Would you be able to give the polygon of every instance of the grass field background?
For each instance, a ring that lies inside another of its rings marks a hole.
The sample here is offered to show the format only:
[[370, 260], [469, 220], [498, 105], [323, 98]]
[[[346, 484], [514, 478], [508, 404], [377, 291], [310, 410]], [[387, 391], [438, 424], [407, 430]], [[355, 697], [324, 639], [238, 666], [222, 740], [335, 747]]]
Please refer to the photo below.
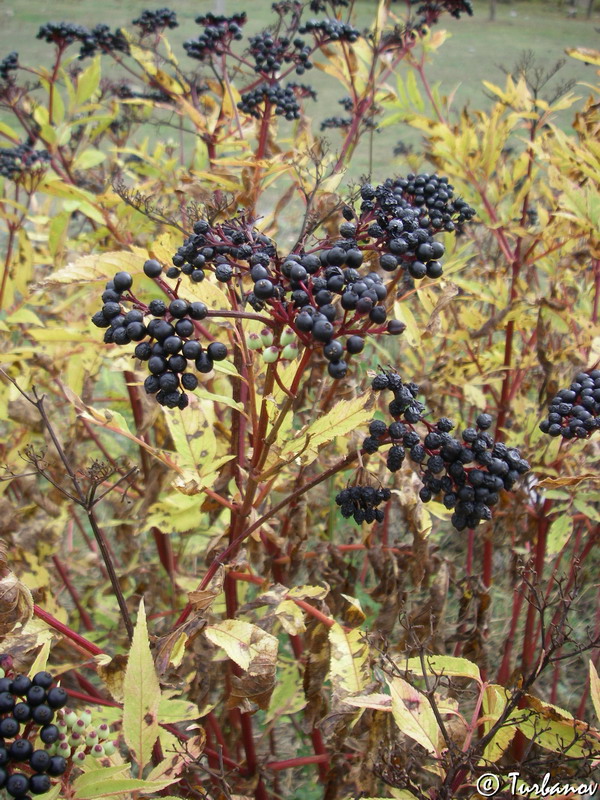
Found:
[[[433, 83], [439, 82], [442, 93], [448, 95], [455, 90], [453, 109], [457, 114], [464, 104], [473, 109], [489, 107], [490, 102], [480, 81], [504, 82], [503, 70], [513, 67], [525, 49], [531, 50], [539, 64], [549, 67], [563, 57], [566, 63], [554, 80], [594, 81], [595, 69], [565, 56], [565, 48], [579, 46], [600, 48], [600, 14], [596, 13], [591, 20], [567, 18], [566, 7], [558, 10], [553, 2], [498, 4], [496, 22], [488, 20], [489, 6], [487, 0], [474, 0], [475, 14], [457, 21], [447, 16], [441, 25], [453, 35], [438, 52], [428, 68], [428, 75]], [[11, 50], [18, 50], [22, 64], [51, 63], [52, 47], [35, 39], [39, 25], [49, 21], [70, 21], [91, 26], [103, 21], [113, 27], [126, 26], [146, 7], [155, 8], [161, 3], [105, 0], [101, 5], [93, 0], [0, 0], [0, 20], [3, 46], [1, 56]], [[183, 41], [198, 35], [200, 28], [193, 22], [196, 15], [216, 9], [213, 0], [175, 0], [168, 5], [177, 11], [180, 27], [168, 33], [185, 69], [193, 70], [199, 65], [187, 57], [181, 47]], [[419, 134], [407, 126], [391, 126], [373, 135], [373, 175], [375, 179], [389, 173], [394, 148], [400, 140], [418, 149]], [[308, 107], [317, 125], [326, 117], [345, 114], [338, 101], [344, 94], [343, 88], [315, 70], [301, 78], [306, 82], [312, 82], [319, 91], [319, 102]], [[227, 14], [244, 9], [248, 13], [250, 33], [260, 30], [272, 21], [270, 0], [246, 0], [242, 3], [228, 0], [221, 4]], [[355, 178], [369, 171], [369, 144], [366, 140], [354, 157], [350, 171]], [[369, 26], [377, 3], [373, 0], [357, 0], [357, 26]], [[341, 134], [335, 130], [325, 133], [334, 151], [340, 144]], [[558, 123], [567, 130], [570, 126], [571, 112], [564, 112]], [[152, 135], [169, 137], [173, 132], [165, 129]], [[584, 96], [590, 92], [584, 87], [576, 87], [575, 92]]]

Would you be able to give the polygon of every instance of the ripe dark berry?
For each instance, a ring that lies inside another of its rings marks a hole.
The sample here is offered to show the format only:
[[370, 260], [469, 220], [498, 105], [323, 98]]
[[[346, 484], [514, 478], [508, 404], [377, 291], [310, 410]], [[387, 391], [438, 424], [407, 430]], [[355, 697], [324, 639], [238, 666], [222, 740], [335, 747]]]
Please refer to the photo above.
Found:
[[46, 725], [49, 723], [51, 723], [54, 718], [54, 711], [47, 705], [44, 704], [36, 706], [32, 709], [32, 717], [33, 721], [40, 725]]
[[62, 775], [65, 771], [67, 766], [66, 761], [63, 757], [59, 756], [51, 756], [50, 763], [46, 771], [48, 775], [54, 776], [58, 776]]
[[[333, 335], [334, 329], [332, 323], [325, 319], [319, 319], [313, 324], [312, 331], [313, 337], [318, 341], [326, 343], [330, 341]], [[330, 365], [330, 375], [331, 373], [331, 363]]]
[[207, 346], [207, 351], [208, 357], [213, 361], [222, 361], [227, 357], [228, 353], [227, 347], [223, 343], [217, 342], [213, 342]]
[[197, 388], [198, 384], [198, 380], [196, 376], [192, 373], [184, 373], [181, 377], [181, 383], [184, 389], [191, 391]]
[[260, 280], [255, 283], [254, 289], [254, 293], [257, 298], [261, 300], [265, 300], [271, 298], [275, 293], [275, 288], [273, 284], [270, 280], [265, 278]]
[[11, 712], [15, 706], [15, 700], [13, 695], [8, 692], [0, 693], [0, 714]]
[[40, 749], [33, 752], [29, 759], [30, 768], [36, 772], [45, 772], [48, 768], [51, 758], [48, 752], [45, 750]]
[[33, 774], [29, 780], [29, 791], [33, 794], [42, 794], [48, 791], [51, 787], [51, 782], [49, 776], [44, 774]]
[[127, 290], [132, 286], [133, 280], [131, 275], [126, 272], [122, 271], [117, 273], [116, 273], [113, 279], [115, 290], [119, 292], [123, 292]]
[[483, 413], [478, 416], [476, 420], [476, 424], [479, 429], [485, 430], [491, 427], [493, 421], [492, 417], [488, 414]]
[[170, 336], [162, 341], [162, 346], [165, 353], [174, 354], [179, 352], [182, 348], [183, 344], [182, 339], [176, 336]]
[[98, 311], [92, 316], [91, 320], [94, 325], [99, 328], [107, 328], [110, 324], [110, 320], [108, 320], [102, 311]]
[[28, 760], [33, 752], [33, 746], [29, 740], [20, 738], [22, 739], [16, 739], [10, 746], [8, 751], [10, 759], [14, 761], [23, 761]]
[[165, 371], [166, 367], [166, 362], [164, 358], [160, 356], [152, 356], [148, 362], [148, 368], [151, 373], [155, 375], [158, 375]]
[[171, 315], [175, 318], [180, 318], [184, 316], [188, 313], [189, 305], [186, 300], [180, 299], [176, 299], [170, 302], [169, 311]]
[[166, 312], [167, 308], [165, 303], [162, 300], [156, 299], [151, 301], [148, 308], [150, 313], [151, 314], [156, 317], [162, 317]]
[[151, 278], [155, 278], [159, 276], [162, 272], [162, 266], [157, 260], [153, 259], [149, 259], [144, 263], [143, 270], [146, 275]]
[[233, 271], [232, 267], [228, 264], [219, 264], [215, 270], [215, 276], [218, 281], [223, 282], [228, 282], [232, 279], [233, 275]]
[[346, 348], [349, 354], [356, 354], [360, 353], [364, 349], [365, 341], [363, 338], [357, 335], [354, 335], [349, 337], [346, 343]]
[[20, 702], [15, 705], [12, 711], [12, 717], [19, 722], [24, 722], [28, 721], [31, 717], [31, 708], [28, 704], [24, 702]]
[[332, 378], [337, 379], [343, 378], [346, 374], [348, 365], [345, 361], [342, 360], [338, 361], [334, 361], [330, 362], [328, 366], [328, 370], [329, 374]]
[[213, 367], [213, 362], [210, 358], [206, 352], [202, 352], [195, 361], [195, 365], [197, 370], [202, 373], [206, 374], [212, 371]]
[[144, 361], [149, 359], [152, 354], [152, 347], [149, 343], [145, 342], [140, 342], [135, 348], [134, 353], [135, 357], [140, 360]]
[[343, 355], [344, 349], [341, 343], [337, 340], [333, 340], [326, 345], [323, 349], [323, 353], [328, 360], [333, 361], [338, 361], [341, 357]]
[[369, 316], [372, 322], [377, 324], [381, 324], [386, 321], [387, 314], [386, 309], [382, 306], [374, 306], [370, 312]]
[[41, 740], [44, 744], [53, 744], [58, 740], [59, 736], [59, 730], [57, 726], [53, 724], [43, 726], [41, 730], [39, 735]]
[[308, 332], [312, 330], [314, 323], [312, 316], [307, 313], [302, 312], [297, 316], [296, 321], [296, 325], [299, 330], [303, 332]]
[[5, 786], [6, 791], [13, 797], [21, 797], [27, 793], [29, 789], [30, 783], [27, 777], [20, 773], [14, 773], [8, 777]]
[[187, 359], [194, 360], [199, 356], [202, 350], [200, 343], [196, 340], [186, 341], [183, 345], [182, 352], [183, 356]]
[[193, 323], [190, 319], [185, 318], [177, 320], [175, 327], [175, 331], [177, 335], [183, 338], [187, 338], [193, 334], [195, 329]]
[[202, 320], [207, 316], [208, 312], [208, 308], [204, 303], [200, 302], [192, 302], [189, 307], [189, 316], [194, 320]]
[[381, 420], [373, 420], [369, 426], [369, 432], [371, 436], [378, 438], [382, 437], [387, 435], [388, 431], [388, 427], [386, 423]]
[[5, 738], [13, 738], [19, 733], [20, 727], [19, 723], [12, 717], [4, 717], [0, 722], [0, 737]]
[[0, 679], [0, 693], [7, 692], [12, 693], [12, 679], [5, 677]]

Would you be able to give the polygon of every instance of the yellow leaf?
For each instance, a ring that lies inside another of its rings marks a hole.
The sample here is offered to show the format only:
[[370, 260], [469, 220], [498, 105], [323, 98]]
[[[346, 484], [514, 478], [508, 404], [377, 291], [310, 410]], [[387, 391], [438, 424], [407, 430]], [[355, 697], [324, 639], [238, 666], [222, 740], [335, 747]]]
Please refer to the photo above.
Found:
[[390, 690], [392, 701], [392, 712], [397, 725], [401, 732], [418, 743], [430, 753], [437, 754], [440, 748], [440, 732], [432, 709], [426, 697], [402, 678], [396, 677], [387, 681]]
[[336, 695], [343, 699], [348, 695], [357, 694], [363, 691], [369, 682], [370, 678], [369, 663], [369, 648], [362, 631], [358, 628], [347, 633], [337, 622], [329, 629], [330, 653], [330, 674]]
[[256, 673], [260, 674], [266, 664], [276, 665], [278, 646], [278, 641], [276, 637], [266, 632], [257, 626], [240, 620], [224, 620], [223, 622], [207, 627], [204, 632], [211, 643], [225, 650], [227, 656], [239, 666], [250, 674]]
[[596, 669], [592, 661], [590, 659], [589, 664], [590, 694], [596, 715], [597, 719], [600, 719], [600, 679]]
[[345, 436], [360, 427], [372, 417], [371, 411], [365, 410], [365, 406], [372, 397], [366, 392], [351, 400], [344, 400], [339, 402], [326, 414], [309, 425], [301, 434], [286, 445], [282, 450], [282, 459], [286, 460], [299, 457], [304, 465], [310, 464], [317, 458], [319, 447], [331, 441], [338, 436]]
[[158, 737], [159, 727], [157, 715], [161, 696], [159, 684], [150, 650], [144, 603], [143, 599], [139, 605], [138, 617], [129, 654], [124, 684], [123, 732], [126, 743], [133, 753], [138, 764], [140, 773], [152, 758], [152, 749]]

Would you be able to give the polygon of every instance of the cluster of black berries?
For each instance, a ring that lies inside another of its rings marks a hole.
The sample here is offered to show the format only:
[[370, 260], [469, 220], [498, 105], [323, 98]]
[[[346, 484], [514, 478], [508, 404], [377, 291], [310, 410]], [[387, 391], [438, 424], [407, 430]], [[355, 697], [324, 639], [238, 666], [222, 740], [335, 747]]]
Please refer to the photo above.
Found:
[[[387, 457], [387, 468], [393, 472], [399, 470], [406, 456], [420, 467], [423, 487], [420, 491], [421, 501], [427, 502], [440, 495], [445, 508], [454, 509], [450, 522], [459, 531], [476, 526], [492, 517], [491, 508], [498, 503], [500, 490], [510, 491], [520, 476], [529, 471], [529, 463], [522, 458], [518, 450], [495, 441], [487, 431], [493, 421], [490, 415], [483, 413], [478, 416], [475, 426], [466, 428], [459, 439], [450, 435], [455, 423], [444, 416], [434, 426], [423, 420], [424, 405], [416, 400], [419, 387], [412, 383], [404, 384], [396, 372], [384, 371], [373, 378], [372, 387], [375, 391], [390, 390], [395, 395], [388, 408], [394, 420], [389, 426], [382, 420], [373, 420], [363, 444], [364, 452], [374, 453], [383, 445], [391, 442]], [[417, 422], [423, 422], [429, 432], [423, 437], [413, 428]], [[466, 468], [467, 463], [475, 466]]]
[[388, 321], [384, 302], [388, 294], [380, 274], [372, 271], [364, 276], [359, 270], [363, 262], [363, 255], [354, 238], [355, 226], [347, 222], [340, 227], [340, 234], [345, 237], [312, 253], [293, 253], [280, 258], [271, 241], [242, 218], [211, 226], [206, 220], [198, 220], [194, 226], [194, 233], [186, 239], [173, 258], [173, 266], [167, 270], [167, 277], [178, 278], [182, 272], [196, 282], [204, 280], [207, 269], [212, 271], [219, 282], [241, 281], [248, 274], [254, 286], [243, 298], [256, 312], [268, 307], [274, 319], [289, 326], [305, 346], [322, 345], [324, 356], [329, 360], [328, 371], [332, 378], [344, 378], [348, 366], [343, 354], [354, 355], [363, 351], [366, 335], [376, 333], [401, 334], [406, 326], [397, 320]]
[[263, 82], [252, 90], [241, 95], [241, 99], [237, 105], [240, 110], [256, 118], [261, 118], [263, 111], [268, 103], [276, 115], [284, 116], [289, 121], [300, 118], [300, 110], [294, 90], [290, 85], [284, 87], [276, 82], [270, 84]]
[[425, 0], [411, 0], [411, 5], [418, 5], [417, 13], [422, 14], [423, 18], [421, 24], [430, 25], [435, 23], [444, 11], [457, 19], [465, 12], [468, 16], [473, 16], [473, 9], [471, 0]]
[[113, 33], [106, 24], [99, 24], [92, 30], [76, 24], [63, 22], [57, 23], [49, 22], [40, 27], [37, 38], [56, 45], [61, 49], [77, 41], [81, 43], [79, 59], [92, 56], [99, 50], [103, 52], [109, 52], [116, 51], [128, 53], [129, 47], [126, 37], [119, 28]]
[[600, 370], [596, 369], [589, 372], [581, 372], [576, 375], [574, 380], [567, 389], [560, 390], [549, 405], [547, 418], [540, 423], [540, 429], [551, 436], [556, 437], [561, 436], [566, 439], [577, 438], [584, 439], [588, 438], [594, 430], [600, 429]]
[[133, 20], [132, 23], [140, 28], [142, 37], [143, 36], [160, 32], [166, 28], [173, 29], [178, 27], [176, 12], [166, 7], [153, 10], [143, 10], [139, 17]]
[[209, 13], [196, 18], [196, 23], [205, 27], [203, 33], [195, 39], [184, 42], [183, 46], [188, 56], [197, 60], [204, 61], [209, 55], [220, 55], [228, 49], [232, 41], [238, 41], [242, 39], [242, 28], [247, 20], [245, 12], [239, 14], [235, 14], [230, 17]]
[[13, 77], [10, 73], [17, 70], [19, 66], [18, 61], [18, 53], [15, 51], [11, 51], [0, 63], [0, 80], [7, 81]]
[[284, 63], [296, 65], [296, 73], [301, 76], [307, 70], [312, 69], [313, 65], [310, 59], [311, 49], [303, 39], [297, 38], [292, 40], [288, 37], [274, 37], [268, 31], [264, 31], [249, 38], [249, 50], [255, 61], [255, 71], [259, 73], [276, 73], [281, 69]]
[[335, 117], [330, 117], [323, 120], [320, 125], [320, 129], [321, 131], [329, 129], [342, 129], [349, 128], [352, 123], [352, 119], [344, 117], [334, 116]]
[[[51, 754], [45, 749], [34, 749], [33, 743], [38, 736], [45, 745], [53, 745], [59, 739], [59, 729], [53, 722], [56, 710], [65, 706], [68, 698], [64, 688], [53, 686], [53, 676], [48, 672], [43, 671], [36, 674], [32, 679], [20, 674], [13, 677], [3, 676], [0, 681], [0, 789], [4, 788], [11, 797], [24, 799], [28, 794], [43, 794], [51, 789], [51, 777], [60, 776], [65, 772], [67, 764], [63, 757]], [[18, 764], [23, 764], [27, 770], [27, 774], [18, 771]]]
[[129, 44], [121, 29], [117, 29], [113, 32], [107, 24], [98, 24], [89, 32], [89, 36], [82, 42], [82, 46], [80, 50], [79, 58], [83, 59], [87, 57], [93, 57], [98, 50], [103, 53], [120, 52], [127, 54], [129, 53]]
[[340, 508], [341, 513], [344, 518], [353, 517], [357, 524], [365, 523], [382, 522], [384, 518], [384, 511], [377, 507], [383, 502], [387, 502], [391, 497], [391, 491], [387, 489], [377, 489], [373, 487], [356, 485], [345, 489], [338, 493], [335, 499], [336, 503]]
[[7, 178], [15, 180], [22, 174], [34, 170], [43, 169], [46, 164], [51, 160], [50, 154], [45, 150], [37, 150], [33, 149], [32, 143], [28, 141], [13, 148], [0, 148], [0, 175]]
[[[444, 245], [433, 238], [440, 231], [452, 231], [461, 232], [463, 223], [472, 219], [476, 212], [464, 200], [454, 197], [453, 188], [445, 177], [424, 173], [418, 175], [410, 174], [405, 178], [387, 179], [385, 183], [376, 187], [366, 184], [361, 189], [361, 213], [355, 224], [355, 237], [361, 241], [372, 239], [376, 241], [375, 247], [380, 257], [380, 265], [383, 270], [391, 272], [402, 266], [413, 279], [438, 278], [444, 273], [439, 258], [445, 253]], [[346, 216], [350, 220], [354, 218], [353, 212], [349, 209]]]
[[[227, 347], [219, 342], [213, 342], [205, 349], [195, 336], [196, 328], [194, 322], [206, 318], [208, 311], [206, 305], [200, 302], [189, 302], [180, 298], [174, 299], [167, 305], [163, 300], [155, 299], [145, 306], [131, 296], [125, 298], [137, 306], [126, 312], [122, 309], [123, 293], [128, 292], [132, 285], [132, 279], [128, 272], [119, 272], [106, 285], [106, 289], [102, 296], [103, 304], [102, 309], [94, 314], [92, 321], [97, 327], [106, 329], [104, 342], [122, 345], [137, 342], [133, 356], [146, 363], [150, 374], [144, 382], [145, 391], [156, 396], [157, 403], [166, 407], [184, 409], [189, 403], [189, 397], [183, 390], [192, 391], [199, 385], [195, 373], [187, 371], [190, 360], [201, 374], [212, 372], [215, 361], [224, 360], [228, 355]], [[144, 273], [154, 279], [162, 273], [162, 267], [158, 261], [150, 259], [144, 263]], [[151, 320], [145, 322], [146, 316], [152, 316]]]
[[[326, 4], [320, 0], [311, 0], [309, 7], [312, 12], [317, 13], [326, 11]], [[328, 0], [329, 4], [334, 8], [349, 7], [349, 0]]]
[[145, 92], [136, 90], [125, 83], [115, 87], [116, 95], [121, 99], [141, 99], [170, 104], [174, 102], [173, 98], [167, 93], [161, 89], [154, 90]]
[[303, 34], [310, 33], [314, 36], [319, 45], [334, 41], [344, 41], [350, 43], [356, 42], [360, 36], [360, 31], [347, 23], [336, 19], [331, 18], [323, 20], [308, 20], [303, 26], [299, 28], [299, 33]]

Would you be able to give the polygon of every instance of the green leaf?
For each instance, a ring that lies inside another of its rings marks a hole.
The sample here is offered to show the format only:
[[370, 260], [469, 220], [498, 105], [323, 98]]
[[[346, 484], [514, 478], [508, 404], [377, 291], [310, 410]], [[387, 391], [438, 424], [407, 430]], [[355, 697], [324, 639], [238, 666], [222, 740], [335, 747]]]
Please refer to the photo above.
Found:
[[123, 732], [126, 743], [133, 752], [141, 772], [151, 758], [153, 746], [158, 738], [159, 729], [157, 716], [161, 695], [160, 688], [149, 645], [144, 604], [142, 599], [139, 609], [138, 617], [129, 655], [124, 684]]
[[151, 792], [157, 792], [171, 785], [175, 782], [172, 778], [154, 781], [147, 781], [138, 779], [126, 778], [121, 779], [112, 779], [101, 781], [76, 791], [75, 796], [75, 800], [93, 800], [94, 798], [109, 797], [137, 791], [143, 794]]
[[567, 543], [573, 531], [573, 521], [571, 517], [565, 514], [559, 517], [552, 522], [548, 535], [546, 553], [547, 557], [554, 556], [560, 552]]
[[101, 75], [101, 60], [98, 54], [86, 69], [80, 73], [77, 80], [76, 103], [79, 105], [86, 103], [92, 96], [98, 88]]
[[50, 651], [50, 640], [46, 640], [42, 646], [42, 647], [30, 669], [28, 674], [32, 677], [38, 672], [46, 669], [47, 662]]
[[129, 770], [129, 765], [125, 764], [115, 766], [105, 767], [91, 770], [80, 775], [73, 783], [73, 787], [76, 791], [83, 790], [121, 774]]
[[[443, 656], [425, 656], [424, 659], [426, 674], [438, 676], [443, 675], [449, 676], [471, 678], [481, 683], [481, 678], [479, 669], [476, 664], [465, 659], [451, 656]], [[408, 659], [406, 668], [417, 675], [423, 675], [423, 667], [419, 656]]]

